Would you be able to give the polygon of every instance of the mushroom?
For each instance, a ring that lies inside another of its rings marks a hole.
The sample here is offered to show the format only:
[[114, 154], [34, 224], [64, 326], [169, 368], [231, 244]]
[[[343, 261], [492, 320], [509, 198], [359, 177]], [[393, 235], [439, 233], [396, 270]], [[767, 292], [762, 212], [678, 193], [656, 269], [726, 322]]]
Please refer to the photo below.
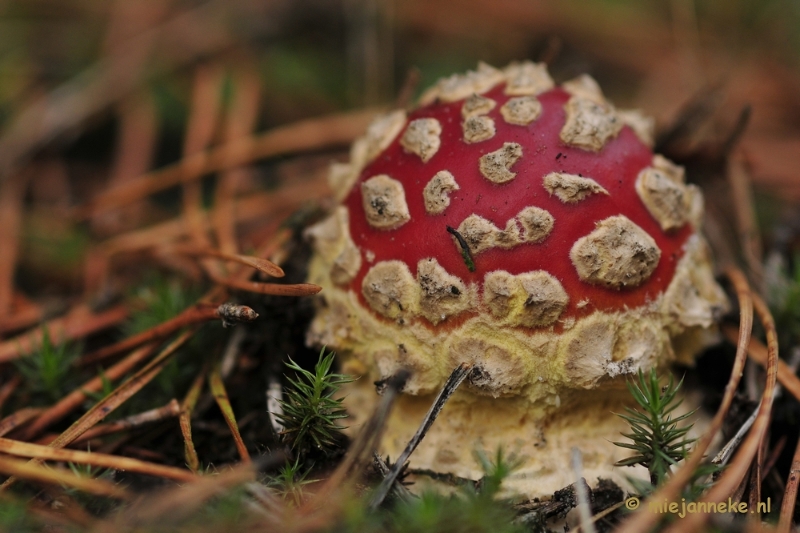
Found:
[[490, 449], [500, 445], [527, 458], [513, 488], [529, 495], [547, 494], [572, 482], [570, 451], [575, 445], [583, 451], [585, 478], [621, 477], [612, 467], [625, 453], [611, 445], [624, 425], [612, 412], [621, 411], [627, 397], [625, 376], [676, 361], [691, 362], [695, 353], [711, 340], [714, 321], [728, 307], [725, 295], [715, 281], [709, 250], [700, 232], [703, 204], [700, 189], [685, 182], [684, 170], [651, 150], [653, 122], [636, 111], [619, 111], [605, 99], [597, 83], [586, 75], [556, 86], [543, 65], [523, 61], [500, 70], [481, 63], [476, 71], [444, 79], [424, 94], [416, 110], [396, 111], [377, 120], [352, 147], [350, 163], [333, 165], [331, 183], [339, 203], [328, 218], [306, 231], [315, 248], [308, 281], [324, 286], [307, 342], [337, 349], [347, 372], [364, 376], [351, 389], [346, 401], [356, 427], [371, 411], [377, 397], [374, 385], [404, 367], [412, 372], [383, 437], [382, 452], [396, 458], [418, 426], [435, 395], [455, 366], [465, 362], [475, 365], [469, 383], [454, 395], [410, 461], [412, 466], [476, 479], [482, 474], [472, 457], [475, 447]]

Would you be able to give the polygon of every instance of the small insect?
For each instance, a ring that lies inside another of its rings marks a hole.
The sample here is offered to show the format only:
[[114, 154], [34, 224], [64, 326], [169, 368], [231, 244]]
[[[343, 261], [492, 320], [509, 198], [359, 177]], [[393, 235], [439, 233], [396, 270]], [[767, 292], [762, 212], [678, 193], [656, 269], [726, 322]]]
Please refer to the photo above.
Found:
[[223, 327], [235, 326], [237, 323], [254, 321], [259, 315], [251, 308], [247, 306], [227, 302], [220, 305], [217, 309], [217, 313], [222, 320]]

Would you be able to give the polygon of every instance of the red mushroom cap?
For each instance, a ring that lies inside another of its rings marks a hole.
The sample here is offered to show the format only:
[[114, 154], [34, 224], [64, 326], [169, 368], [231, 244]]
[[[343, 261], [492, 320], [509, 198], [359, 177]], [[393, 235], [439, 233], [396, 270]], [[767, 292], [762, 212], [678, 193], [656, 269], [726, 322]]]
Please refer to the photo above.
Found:
[[623, 374], [674, 356], [669, 338], [691, 327], [708, 327], [726, 301], [713, 279], [703, 240], [697, 233], [703, 208], [699, 189], [684, 183], [683, 170], [650, 150], [651, 123], [635, 112], [620, 112], [605, 100], [597, 84], [586, 75], [556, 87], [542, 65], [521, 63], [499, 70], [482, 64], [477, 71], [448, 78], [422, 96], [422, 105], [409, 113], [396, 112], [377, 121], [351, 151], [351, 164], [336, 166], [331, 179], [343, 202], [331, 218], [308, 231], [318, 250], [310, 280], [325, 287], [326, 304], [312, 327], [309, 340], [348, 350], [381, 378], [403, 365], [416, 371], [409, 392], [426, 392], [436, 387], [458, 361], [469, 360], [483, 367], [486, 381], [475, 386], [493, 395], [517, 393], [531, 383], [549, 382], [546, 388], [528, 393], [541, 398], [562, 387], [594, 387], [601, 378]]

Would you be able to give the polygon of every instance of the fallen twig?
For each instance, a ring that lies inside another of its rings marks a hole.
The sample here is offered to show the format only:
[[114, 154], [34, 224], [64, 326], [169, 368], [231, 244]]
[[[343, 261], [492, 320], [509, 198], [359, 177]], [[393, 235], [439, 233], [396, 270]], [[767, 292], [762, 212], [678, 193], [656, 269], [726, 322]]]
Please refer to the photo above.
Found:
[[420, 443], [436, 419], [450, 397], [464, 380], [468, 377], [474, 366], [469, 363], [462, 363], [453, 371], [429, 410], [420, 426], [396, 461], [390, 474], [385, 477], [373, 496], [369, 505], [370, 509], [375, 509], [382, 503], [409, 457]]
[[108, 423], [95, 426], [76, 439], [72, 444], [77, 444], [102, 436], [129, 430], [139, 427], [143, 425], [150, 424], [179, 416], [181, 411], [180, 404], [173, 398], [170, 402], [163, 406], [136, 414], [123, 419]]
[[304, 514], [306, 510], [317, 508], [334, 494], [340, 492], [349, 476], [356, 472], [360, 474], [360, 467], [366, 464], [367, 459], [380, 442], [387, 419], [399, 392], [405, 384], [410, 374], [407, 370], [400, 370], [388, 379], [380, 401], [372, 415], [363, 426], [357, 437], [350, 446], [344, 458], [333, 473], [324, 483], [321, 489], [299, 511]]

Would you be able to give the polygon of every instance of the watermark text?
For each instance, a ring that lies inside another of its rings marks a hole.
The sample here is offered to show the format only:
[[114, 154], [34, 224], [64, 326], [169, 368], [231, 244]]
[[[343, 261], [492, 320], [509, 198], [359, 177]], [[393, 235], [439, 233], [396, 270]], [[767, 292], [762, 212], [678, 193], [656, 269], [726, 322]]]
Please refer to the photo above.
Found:
[[[733, 513], [744, 514], [756, 512], [766, 514], [771, 513], [771, 499], [767, 498], [766, 502], [759, 502], [755, 509], [751, 509], [748, 503], [734, 501], [729, 497], [727, 501], [717, 502], [688, 502], [683, 497], [680, 502], [663, 500], [664, 501], [647, 500], [646, 504], [648, 512], [659, 514], [673, 514], [683, 519], [687, 514], [707, 513]], [[635, 510], [639, 508], [641, 501], [638, 497], [630, 497], [625, 502], [626, 509]]]

